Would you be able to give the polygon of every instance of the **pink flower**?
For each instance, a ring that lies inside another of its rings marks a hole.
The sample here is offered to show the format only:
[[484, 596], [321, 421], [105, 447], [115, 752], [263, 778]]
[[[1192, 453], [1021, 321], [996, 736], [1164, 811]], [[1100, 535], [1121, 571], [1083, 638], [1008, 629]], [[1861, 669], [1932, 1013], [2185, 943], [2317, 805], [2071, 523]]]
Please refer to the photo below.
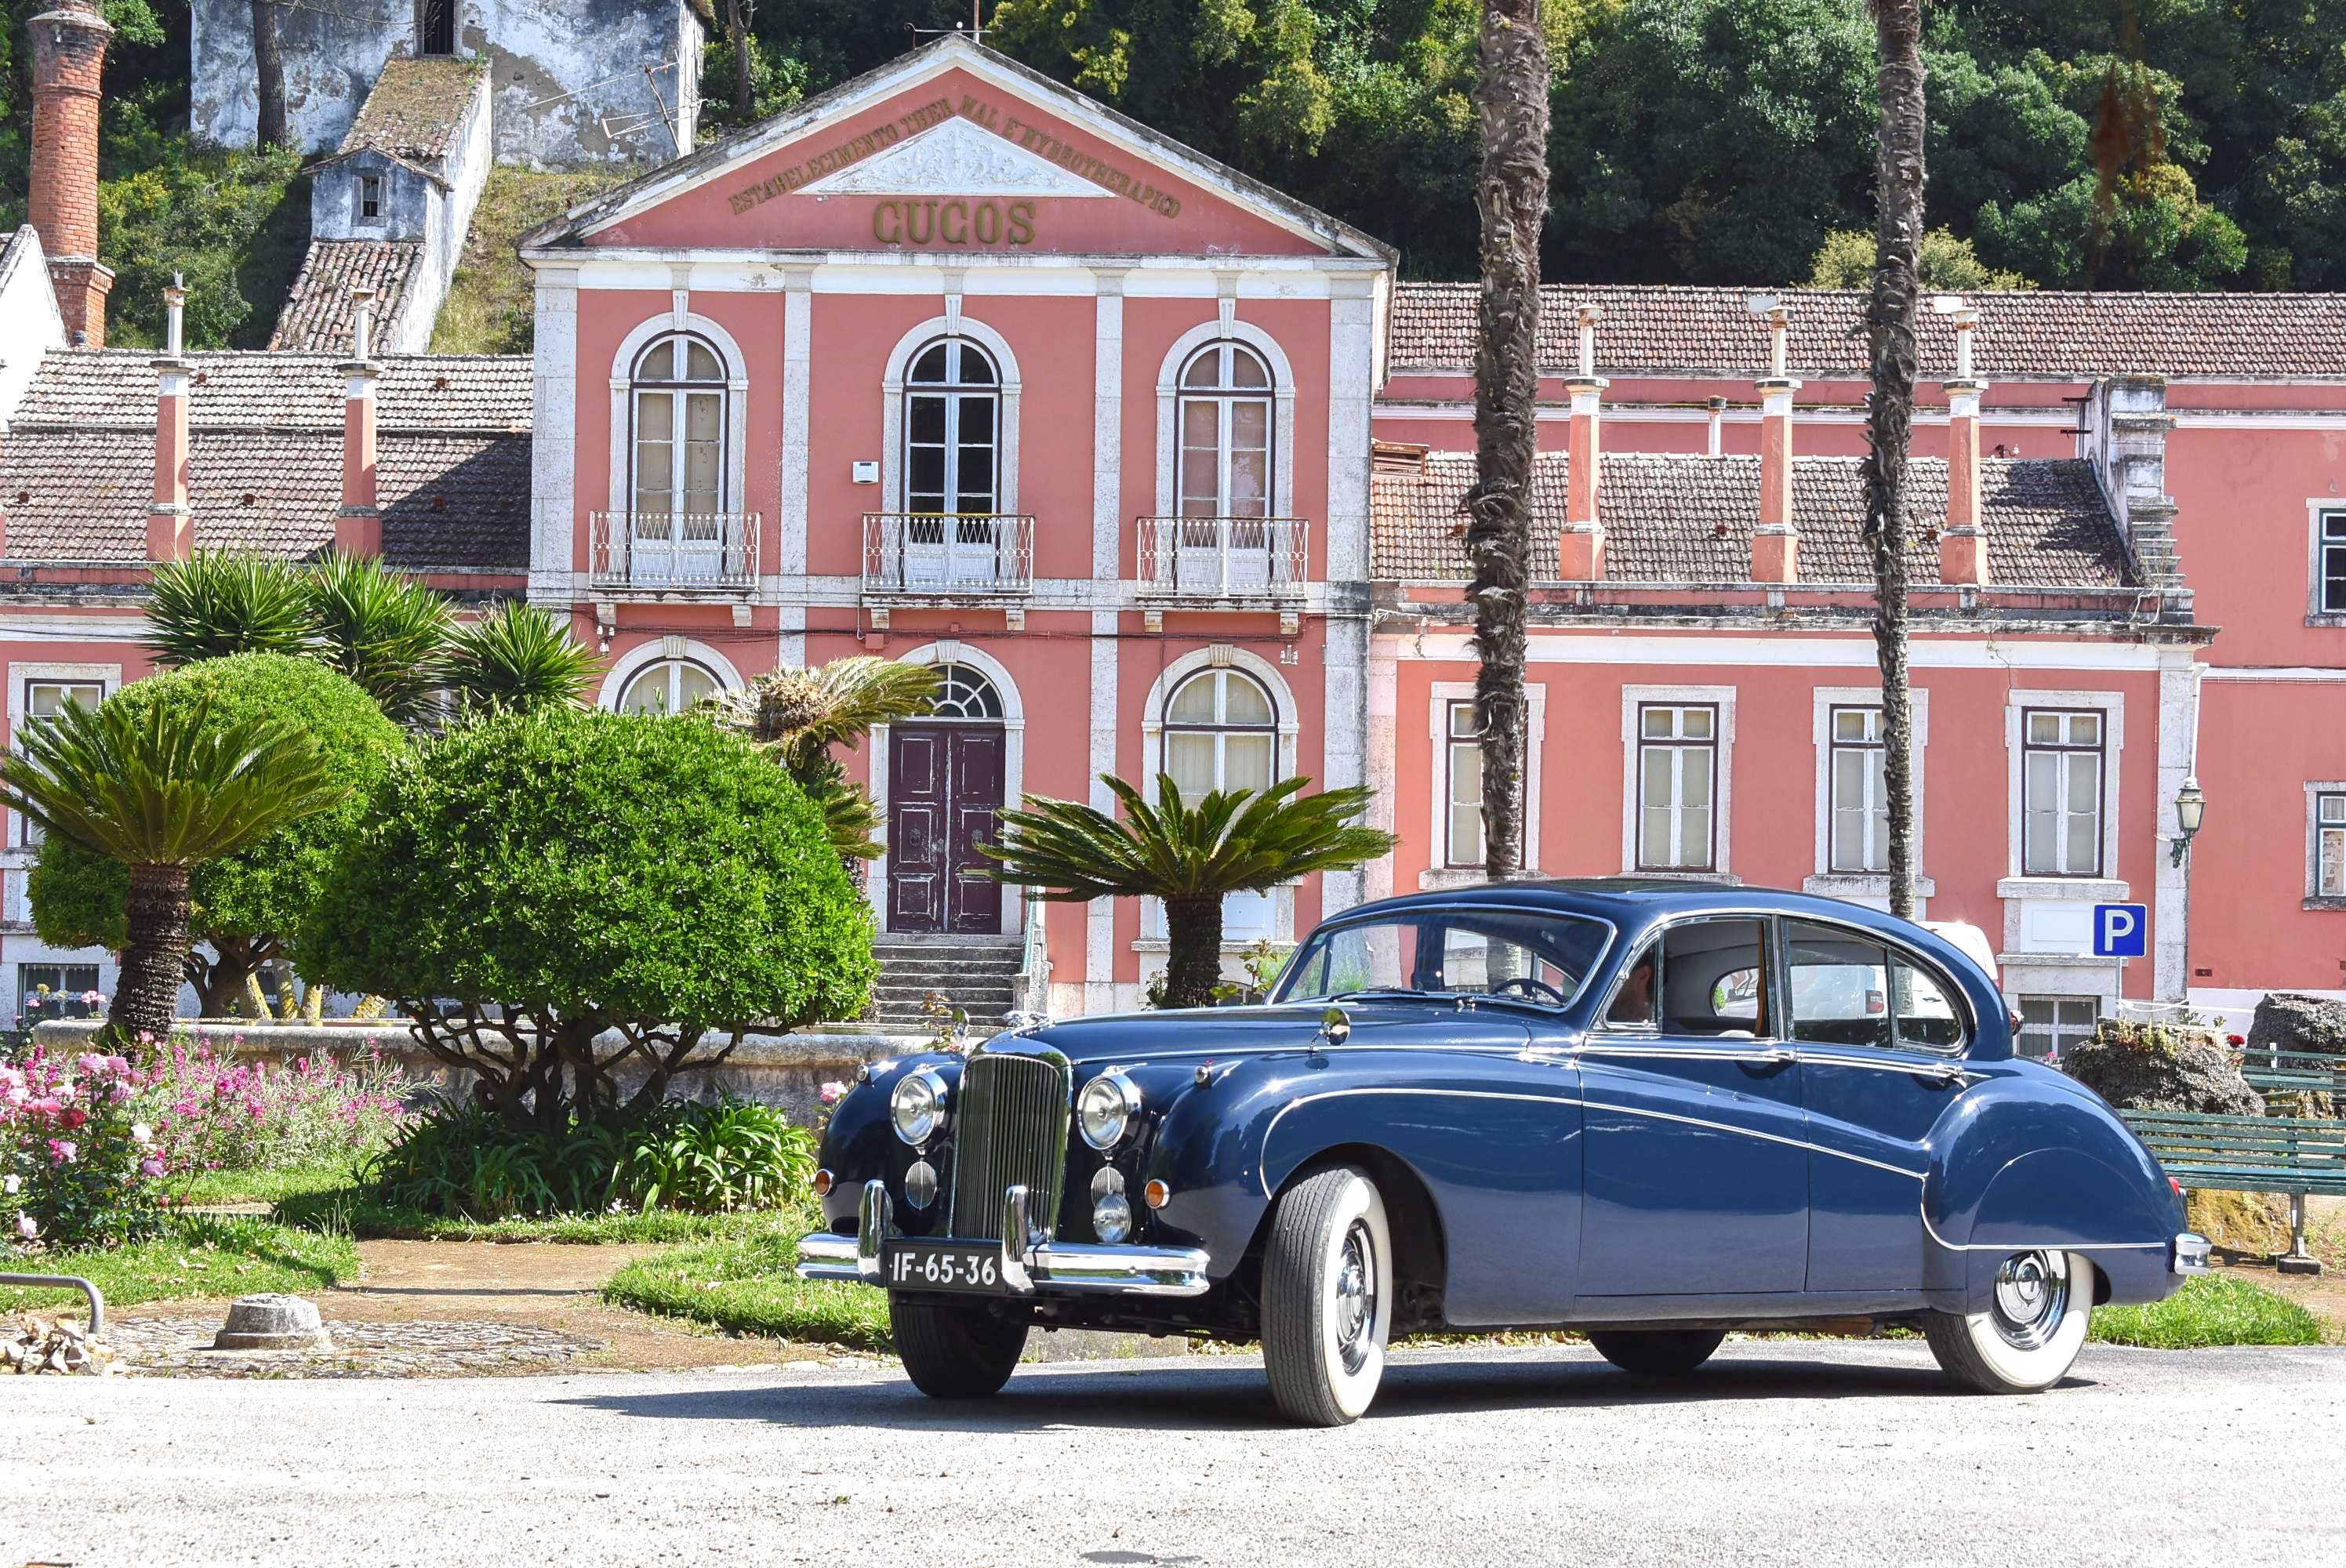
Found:
[[819, 1092], [821, 1103], [827, 1106], [835, 1105], [847, 1092], [847, 1084], [834, 1081], [822, 1083]]
[[32, 1216], [20, 1213], [17, 1217], [16, 1228], [19, 1236], [22, 1239], [28, 1241], [37, 1238], [38, 1228]]
[[76, 1143], [70, 1140], [50, 1139], [47, 1145], [54, 1163], [60, 1166], [70, 1164], [77, 1157], [78, 1151]]
[[139, 1168], [144, 1175], [151, 1178], [159, 1178], [164, 1176], [166, 1168], [164, 1163], [160, 1158], [151, 1156], [141, 1162]]

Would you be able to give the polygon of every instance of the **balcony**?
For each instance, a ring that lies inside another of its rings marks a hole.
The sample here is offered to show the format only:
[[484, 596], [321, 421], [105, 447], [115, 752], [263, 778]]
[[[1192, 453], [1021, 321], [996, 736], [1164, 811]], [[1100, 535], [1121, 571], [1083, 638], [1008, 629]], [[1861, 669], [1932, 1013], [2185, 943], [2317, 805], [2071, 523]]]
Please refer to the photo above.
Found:
[[1142, 516], [1137, 520], [1137, 594], [1145, 600], [1168, 600], [1187, 604], [1291, 602], [1304, 597], [1308, 567], [1308, 521], [1280, 517]]
[[868, 513], [863, 515], [863, 566], [862, 583], [864, 596], [944, 602], [1002, 597], [1023, 598], [1033, 589], [1035, 518], [1029, 514], [954, 514], [930, 513]]
[[743, 594], [754, 588], [758, 578], [759, 513], [645, 513], [597, 511], [591, 514], [590, 585], [595, 588], [671, 594]]

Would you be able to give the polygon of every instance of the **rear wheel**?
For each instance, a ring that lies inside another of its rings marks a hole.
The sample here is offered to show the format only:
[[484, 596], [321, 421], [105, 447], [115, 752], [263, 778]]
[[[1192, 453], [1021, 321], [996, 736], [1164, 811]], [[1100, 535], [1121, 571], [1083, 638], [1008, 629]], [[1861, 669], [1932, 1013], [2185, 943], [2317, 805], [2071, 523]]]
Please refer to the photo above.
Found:
[[2067, 1372], [2088, 1334], [2095, 1288], [2094, 1266], [2083, 1254], [2040, 1250], [2013, 1254], [2000, 1265], [1987, 1310], [1971, 1314], [1932, 1312], [1923, 1319], [1924, 1334], [1942, 1369], [1959, 1384], [1986, 1393], [2029, 1393], [2051, 1387]]
[[1331, 1426], [1349, 1423], [1368, 1410], [1381, 1381], [1392, 1300], [1392, 1253], [1390, 1229], [1382, 1200], [1365, 1172], [1345, 1166], [1318, 1173], [1282, 1193], [1274, 1207], [1264, 1261], [1261, 1339], [1273, 1398], [1280, 1411], [1303, 1425]]
[[1022, 1352], [1029, 1328], [1025, 1320], [999, 1314], [984, 1306], [916, 1299], [890, 1295], [891, 1330], [909, 1378], [924, 1394], [940, 1399], [984, 1398], [997, 1393], [1005, 1385]]
[[1590, 1343], [1604, 1359], [1623, 1371], [1642, 1375], [1677, 1375], [1690, 1372], [1703, 1364], [1724, 1340], [1724, 1332], [1705, 1330], [1622, 1330], [1589, 1333]]

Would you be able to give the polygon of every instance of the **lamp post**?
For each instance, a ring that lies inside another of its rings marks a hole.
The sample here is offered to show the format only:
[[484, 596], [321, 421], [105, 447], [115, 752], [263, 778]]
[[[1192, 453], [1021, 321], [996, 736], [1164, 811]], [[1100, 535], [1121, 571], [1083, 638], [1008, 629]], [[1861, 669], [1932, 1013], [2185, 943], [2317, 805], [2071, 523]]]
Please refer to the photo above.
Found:
[[2188, 1008], [2191, 976], [2189, 962], [2190, 871], [2188, 861], [2191, 844], [2203, 822], [2206, 801], [2195, 775], [2188, 776], [2174, 800], [2177, 831], [2170, 842], [2172, 866], [2182, 869], [2181, 953], [2180, 999]]

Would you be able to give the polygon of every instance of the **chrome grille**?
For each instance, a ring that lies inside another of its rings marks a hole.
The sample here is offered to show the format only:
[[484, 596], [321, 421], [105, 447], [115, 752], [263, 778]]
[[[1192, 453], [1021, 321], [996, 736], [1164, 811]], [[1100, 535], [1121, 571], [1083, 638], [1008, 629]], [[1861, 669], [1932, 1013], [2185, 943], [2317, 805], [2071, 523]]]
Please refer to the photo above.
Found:
[[962, 1074], [954, 1114], [954, 1179], [951, 1234], [961, 1237], [999, 1239], [1005, 1191], [1011, 1185], [1025, 1185], [1030, 1194], [1028, 1212], [1034, 1224], [1055, 1231], [1066, 1162], [1071, 1104], [1071, 1072], [1058, 1055], [979, 1052], [969, 1060]]

